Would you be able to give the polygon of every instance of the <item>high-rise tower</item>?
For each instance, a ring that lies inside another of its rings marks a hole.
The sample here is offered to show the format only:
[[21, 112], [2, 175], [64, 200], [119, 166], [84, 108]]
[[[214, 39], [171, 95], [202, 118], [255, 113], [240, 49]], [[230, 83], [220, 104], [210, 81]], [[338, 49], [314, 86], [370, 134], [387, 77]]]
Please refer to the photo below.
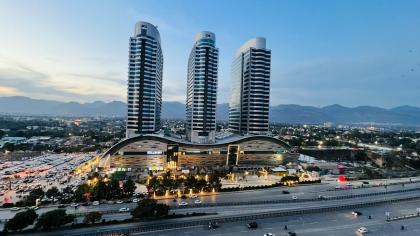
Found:
[[140, 21], [135, 24], [134, 36], [130, 37], [129, 52], [129, 61], [127, 105], [128, 111], [127, 118], [126, 137], [128, 138], [143, 134], [152, 133], [158, 130], [160, 126], [161, 107], [162, 99], [162, 81], [163, 59], [161, 47], [160, 36], [156, 26], [149, 23]]
[[188, 72], [186, 108], [186, 127], [187, 137], [191, 142], [198, 143], [213, 143], [215, 140], [216, 122], [217, 88], [218, 64], [218, 49], [215, 45], [216, 38], [214, 33], [204, 31], [196, 34], [191, 52], [189, 57], [188, 68]]
[[232, 64], [231, 75], [231, 92], [229, 108], [229, 129], [233, 132], [241, 134], [266, 134], [269, 129], [269, 107], [270, 83], [271, 51], [266, 48], [266, 38], [257, 37], [250, 40], [241, 46], [236, 53], [235, 58]]

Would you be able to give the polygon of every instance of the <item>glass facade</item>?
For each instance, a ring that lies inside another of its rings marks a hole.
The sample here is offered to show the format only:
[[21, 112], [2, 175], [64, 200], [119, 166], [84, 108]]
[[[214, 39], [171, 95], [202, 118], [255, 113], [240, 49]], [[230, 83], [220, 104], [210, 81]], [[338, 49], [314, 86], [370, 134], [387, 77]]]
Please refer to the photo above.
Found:
[[243, 134], [264, 134], [268, 132], [269, 124], [269, 110], [270, 80], [271, 51], [265, 48], [265, 38], [256, 38], [249, 41], [239, 49], [232, 64], [231, 75], [231, 94], [229, 108], [229, 129], [233, 132]]
[[196, 35], [193, 47], [191, 51], [188, 64], [187, 85], [186, 112], [186, 125], [187, 137], [191, 142], [200, 143], [211, 143], [215, 141], [216, 121], [217, 89], [218, 57], [218, 50], [215, 46], [215, 35], [210, 32], [201, 32]]
[[142, 134], [152, 133], [158, 130], [160, 126], [160, 121], [162, 97], [162, 83], [163, 57], [161, 49], [159, 33], [154, 25], [146, 22], [138, 22], [135, 26], [135, 35], [130, 37], [129, 52], [128, 92], [127, 97], [127, 122], [126, 135], [128, 138]]

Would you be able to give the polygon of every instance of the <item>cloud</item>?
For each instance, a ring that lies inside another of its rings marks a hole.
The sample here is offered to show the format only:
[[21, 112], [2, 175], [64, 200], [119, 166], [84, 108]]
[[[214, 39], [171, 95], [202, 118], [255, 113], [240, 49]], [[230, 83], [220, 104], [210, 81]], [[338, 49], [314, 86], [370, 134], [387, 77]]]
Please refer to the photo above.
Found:
[[52, 99], [63, 101], [74, 101], [87, 102], [99, 100], [109, 101], [114, 100], [125, 100], [126, 86], [118, 80], [116, 74], [96, 75], [64, 73], [51, 73], [36, 70], [26, 65], [13, 62], [4, 62], [8, 60], [0, 60], [0, 86], [7, 88], [15, 88], [19, 94], [35, 98]]
[[13, 87], [1, 86], [0, 87], [0, 95], [5, 96], [11, 96], [20, 95], [20, 94], [17, 89]]

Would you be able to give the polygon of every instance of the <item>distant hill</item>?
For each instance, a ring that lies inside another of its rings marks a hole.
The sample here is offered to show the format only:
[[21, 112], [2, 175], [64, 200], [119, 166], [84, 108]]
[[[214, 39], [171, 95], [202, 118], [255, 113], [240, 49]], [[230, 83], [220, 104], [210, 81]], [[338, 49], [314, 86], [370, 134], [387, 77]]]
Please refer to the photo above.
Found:
[[[320, 107], [305, 106], [291, 104], [274, 106], [270, 108], [270, 122], [318, 124], [328, 122], [332, 122], [338, 124], [363, 123], [376, 123], [394, 125], [401, 125], [420, 126], [420, 108], [411, 106], [403, 106], [387, 109], [370, 106], [360, 106], [352, 108], [342, 106], [337, 104], [319, 108]], [[0, 97], [0, 113], [7, 114], [49, 115], [68, 116], [103, 116], [124, 117], [126, 114], [126, 103], [115, 101], [107, 103], [99, 101], [91, 103], [63, 102], [47, 100], [32, 99], [27, 97], [17, 96], [12, 97]], [[162, 105], [162, 118], [167, 119], [185, 119], [185, 104], [178, 102], [170, 102], [164, 101]], [[216, 116], [218, 120], [228, 120], [228, 104], [223, 104], [218, 104]]]
[[115, 101], [107, 103], [101, 101], [97, 101], [92, 103], [85, 103], [83, 104], [75, 102], [63, 102], [48, 100], [32, 99], [27, 97], [17, 96], [11, 97], [0, 97], [0, 112], [8, 114], [16, 114], [39, 115], [47, 115], [70, 116], [124, 116], [126, 112], [126, 103]]

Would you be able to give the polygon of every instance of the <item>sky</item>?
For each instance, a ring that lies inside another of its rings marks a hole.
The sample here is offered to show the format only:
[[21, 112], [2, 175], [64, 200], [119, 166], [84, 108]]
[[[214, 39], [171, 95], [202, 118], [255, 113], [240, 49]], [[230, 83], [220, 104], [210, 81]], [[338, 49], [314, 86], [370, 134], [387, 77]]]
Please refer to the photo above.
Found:
[[157, 26], [160, 32], [164, 60], [163, 83], [163, 100], [185, 102], [188, 56], [192, 46], [194, 34], [206, 30], [216, 33], [216, 45], [219, 49], [218, 103], [229, 102], [230, 80], [230, 67], [236, 51], [242, 44], [254, 37], [261, 36], [267, 38], [267, 46], [272, 52], [271, 85], [270, 105], [291, 104], [322, 106], [337, 104], [348, 106], [370, 105], [388, 108], [403, 105], [420, 106], [420, 0], [297, 0], [283, 1], [217, 0], [208, 1], [166, 0], [135, 1], [73, 0], [1, 0], [0, 5], [0, 96], [27, 96], [32, 98], [82, 102], [126, 100], [129, 37], [133, 35], [134, 25], [137, 21], [147, 21]]

